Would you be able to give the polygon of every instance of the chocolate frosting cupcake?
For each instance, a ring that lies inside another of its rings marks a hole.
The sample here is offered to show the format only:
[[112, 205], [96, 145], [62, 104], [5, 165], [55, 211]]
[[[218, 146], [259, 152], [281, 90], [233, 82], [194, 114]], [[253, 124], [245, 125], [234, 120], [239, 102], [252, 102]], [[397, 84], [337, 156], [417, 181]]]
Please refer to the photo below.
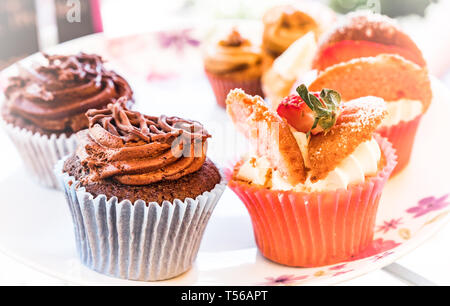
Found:
[[100, 56], [81, 53], [76, 55], [65, 56], [57, 55], [44, 55], [47, 60], [48, 64], [29, 71], [24, 75], [10, 78], [5, 94], [7, 100], [2, 109], [2, 114], [5, 121], [19, 127], [46, 135], [54, 134], [59, 135], [64, 134], [69, 135], [88, 127], [88, 121], [84, 113], [90, 109], [100, 109], [122, 96], [126, 96], [131, 101], [133, 93], [129, 85], [123, 78], [112, 71], [106, 69]]
[[96, 196], [104, 193], [108, 198], [115, 196], [121, 201], [127, 199], [133, 202], [140, 199], [146, 202], [155, 202], [160, 203], [177, 199], [194, 198], [206, 191], [212, 190], [221, 180], [219, 172], [213, 163], [206, 158], [207, 140], [210, 136], [200, 123], [176, 117], [168, 117], [163, 115], [159, 117], [147, 116], [135, 111], [131, 111], [126, 107], [127, 97], [122, 97], [117, 102], [108, 105], [106, 109], [100, 110], [89, 110], [86, 114], [89, 120], [89, 129], [79, 133], [79, 147], [75, 155], [67, 160], [63, 170], [77, 179], [86, 190]]
[[56, 164], [55, 172], [64, 190], [74, 225], [77, 250], [81, 262], [89, 268], [104, 274], [131, 280], [150, 281], [169, 279], [179, 275], [191, 268], [196, 258], [205, 229], [214, 209], [226, 187], [226, 180], [215, 166], [206, 156], [207, 140], [210, 136], [200, 123], [176, 117], [161, 116], [157, 117], [149, 116], [127, 109], [127, 98], [123, 97], [116, 102], [108, 105], [106, 109], [88, 111], [89, 129], [78, 133], [79, 147], [74, 155], [62, 159]]

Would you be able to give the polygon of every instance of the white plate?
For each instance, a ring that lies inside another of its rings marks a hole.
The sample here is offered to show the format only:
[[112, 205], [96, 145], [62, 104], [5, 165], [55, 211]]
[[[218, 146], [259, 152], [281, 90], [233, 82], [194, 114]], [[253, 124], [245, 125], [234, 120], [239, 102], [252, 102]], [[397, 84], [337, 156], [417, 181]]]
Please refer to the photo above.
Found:
[[[4, 134], [0, 132], [0, 140], [3, 144], [0, 159], [2, 166], [0, 177], [0, 250], [33, 268], [70, 283], [89, 285], [248, 285], [269, 284], [292, 285], [315, 284], [333, 284], [356, 277], [387, 265], [411, 251], [433, 235], [450, 217], [449, 175], [450, 169], [450, 146], [447, 135], [450, 128], [450, 92], [438, 81], [433, 79], [434, 100], [419, 129], [411, 163], [401, 174], [388, 182], [381, 200], [377, 221], [376, 239], [379, 243], [366, 258], [333, 266], [316, 268], [294, 268], [278, 265], [263, 258], [256, 249], [250, 220], [244, 206], [229, 189], [225, 192], [208, 225], [195, 266], [192, 270], [175, 279], [154, 283], [134, 282], [111, 278], [89, 270], [79, 263], [76, 256], [71, 218], [62, 193], [40, 187], [28, 178], [14, 149]], [[110, 40], [98, 35], [77, 40], [57, 47], [51, 52], [72, 53], [80, 50], [103, 54], [134, 86], [138, 101], [136, 107], [146, 113], [157, 115], [163, 113], [196, 119], [204, 123], [213, 136], [210, 145], [209, 155], [221, 164], [246, 148], [241, 139], [237, 136], [224, 111], [215, 105], [213, 96], [203, 72], [196, 38], [197, 33], [181, 30]], [[407, 211], [414, 207], [423, 208], [424, 215]], [[426, 205], [418, 206], [423, 198]], [[7, 73], [14, 72], [12, 67]]]

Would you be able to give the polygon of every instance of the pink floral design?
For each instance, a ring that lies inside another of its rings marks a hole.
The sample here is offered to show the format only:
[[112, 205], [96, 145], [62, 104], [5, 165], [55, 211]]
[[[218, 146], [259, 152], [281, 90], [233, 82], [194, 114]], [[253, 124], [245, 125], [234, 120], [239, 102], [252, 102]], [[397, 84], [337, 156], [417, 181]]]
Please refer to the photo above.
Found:
[[174, 47], [178, 52], [182, 52], [186, 46], [191, 46], [195, 47], [199, 46], [200, 42], [199, 40], [192, 38], [191, 33], [192, 29], [184, 29], [180, 31], [159, 32], [157, 37], [161, 47], [166, 48]]
[[374, 262], [378, 261], [384, 258], [393, 254], [395, 253], [391, 251], [387, 251], [389, 252], [385, 252], [382, 254], [374, 256], [373, 261]]
[[329, 268], [329, 270], [333, 271], [334, 270], [340, 270], [346, 267], [347, 264], [339, 264], [341, 265], [337, 265]]
[[261, 285], [269, 286], [286, 285], [292, 284], [296, 282], [297, 281], [306, 279], [309, 276], [305, 275], [301, 276], [289, 275], [282, 275], [278, 277], [266, 277], [267, 282], [261, 283]]
[[334, 277], [344, 274], [346, 274], [346, 273], [354, 271], [354, 269], [349, 269], [351, 270], [341, 271], [337, 272], [332, 275]]
[[439, 198], [433, 197], [434, 196], [424, 198], [419, 201], [418, 206], [413, 207], [407, 210], [406, 212], [408, 213], [415, 214], [413, 218], [417, 218], [429, 213], [433, 211], [436, 211], [441, 209], [450, 205], [450, 202], [446, 201], [448, 196], [448, 194]]
[[398, 225], [402, 224], [401, 219], [402, 218], [397, 218], [399, 219], [393, 219], [389, 221], [384, 221], [384, 224], [379, 226], [377, 232], [383, 231], [383, 233], [387, 233], [389, 230], [393, 229], [397, 229]]
[[356, 256], [352, 258], [352, 260], [356, 260], [365, 258], [373, 256], [390, 250], [400, 245], [402, 243], [398, 243], [392, 240], [384, 240], [383, 238], [379, 238], [375, 240], [374, 240], [370, 246], [365, 250]]
[[151, 71], [147, 76], [146, 78], [147, 82], [159, 81], [163, 81], [168, 80], [177, 76], [173, 73], [166, 73], [154, 71]]

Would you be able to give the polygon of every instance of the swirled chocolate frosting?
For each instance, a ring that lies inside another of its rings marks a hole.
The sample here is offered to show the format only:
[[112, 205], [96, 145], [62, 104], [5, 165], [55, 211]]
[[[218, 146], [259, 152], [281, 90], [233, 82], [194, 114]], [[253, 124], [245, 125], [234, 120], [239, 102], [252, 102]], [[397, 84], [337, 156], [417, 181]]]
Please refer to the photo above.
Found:
[[44, 55], [48, 63], [35, 69], [28, 69], [24, 75], [10, 78], [5, 94], [7, 98], [6, 109], [12, 115], [22, 118], [28, 122], [46, 132], [65, 133], [73, 133], [88, 127], [88, 121], [84, 114], [87, 110], [103, 108], [110, 103], [120, 97], [125, 96], [131, 99], [133, 94], [129, 85], [122, 77], [111, 71], [106, 70], [100, 56], [81, 53], [76, 55], [65, 56], [55, 55]]
[[78, 134], [80, 138], [80, 145], [77, 154], [86, 173], [85, 179], [89, 182], [93, 182], [110, 179], [126, 185], [146, 185], [164, 180], [176, 180], [201, 168], [206, 158], [207, 140], [210, 136], [200, 123], [175, 117], [162, 116], [158, 117], [147, 116], [126, 108], [126, 97], [120, 99], [115, 103], [109, 104], [106, 109], [98, 110], [89, 110], [86, 114], [89, 120], [89, 129]]

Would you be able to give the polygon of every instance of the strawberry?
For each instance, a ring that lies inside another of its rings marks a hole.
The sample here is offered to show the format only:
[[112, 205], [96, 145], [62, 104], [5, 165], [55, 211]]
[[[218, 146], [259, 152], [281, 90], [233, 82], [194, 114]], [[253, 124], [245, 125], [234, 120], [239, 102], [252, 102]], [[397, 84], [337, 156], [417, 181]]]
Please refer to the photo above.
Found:
[[283, 99], [277, 108], [277, 112], [282, 118], [286, 119], [289, 124], [298, 131], [306, 133], [311, 130], [312, 125], [313, 127], [315, 117], [313, 112], [307, 105], [300, 96], [296, 95], [291, 95]]
[[297, 88], [298, 95], [290, 95], [283, 100], [278, 107], [277, 112], [279, 116], [283, 118], [294, 128], [298, 131], [309, 134], [317, 134], [321, 132], [328, 132], [336, 122], [340, 100], [340, 95], [336, 91], [325, 89], [320, 92], [322, 93], [309, 93], [305, 85], [302, 85]]

